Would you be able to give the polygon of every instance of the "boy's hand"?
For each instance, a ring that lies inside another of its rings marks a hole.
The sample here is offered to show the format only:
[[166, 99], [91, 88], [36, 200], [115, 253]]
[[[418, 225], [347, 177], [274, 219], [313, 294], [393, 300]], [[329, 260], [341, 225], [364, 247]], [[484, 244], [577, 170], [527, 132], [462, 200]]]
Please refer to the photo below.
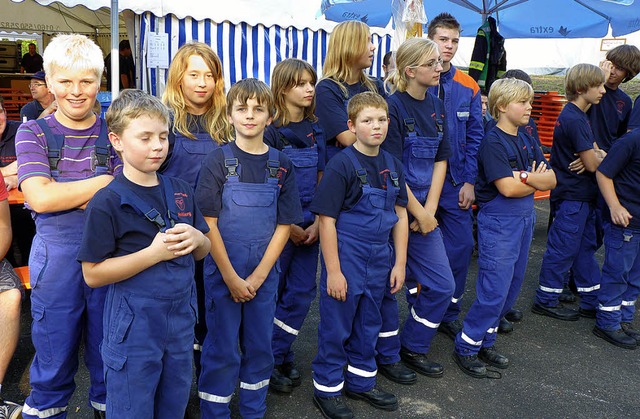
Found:
[[339, 301], [346, 301], [347, 291], [347, 282], [344, 276], [341, 271], [335, 274], [327, 273], [327, 294], [333, 298]]
[[620, 206], [610, 208], [611, 219], [614, 224], [624, 227], [628, 226], [632, 216], [622, 205], [618, 205]]
[[465, 182], [461, 188], [459, 194], [459, 200], [458, 204], [461, 209], [466, 210], [470, 208], [475, 200], [474, 185], [469, 183]]
[[534, 161], [532, 165], [532, 168], [531, 173], [538, 173], [540, 174], [545, 173], [549, 171], [549, 169], [544, 161], [541, 162], [537, 164], [538, 163]]
[[[586, 169], [580, 157], [577, 158], [577, 159], [571, 162], [569, 166], [569, 170], [573, 172], [576, 172], [576, 174], [582, 174]], [[578, 156], [578, 153], [573, 155]]]
[[165, 231], [166, 235], [164, 239], [168, 250], [174, 252], [175, 257], [189, 254], [199, 247], [204, 243], [204, 234], [192, 226], [184, 223], [180, 223]]
[[400, 268], [398, 265], [394, 265], [390, 274], [390, 286], [391, 288], [390, 293], [394, 294], [401, 289], [404, 284], [405, 280], [406, 270], [406, 266]]
[[595, 141], [593, 144], [594, 152], [595, 152], [598, 159], [602, 160], [606, 157], [607, 153], [607, 152], [599, 148], [599, 147]]
[[431, 214], [425, 210], [420, 213], [412, 222], [409, 227], [412, 232], [420, 232], [423, 236], [433, 231], [438, 225], [437, 219]]
[[252, 288], [255, 296], [255, 294], [260, 287], [263, 283], [267, 277], [263, 277], [259, 276], [254, 270], [245, 280]]
[[14, 176], [5, 176], [4, 178], [5, 184], [7, 191], [9, 191], [17, 187], [18, 185], [18, 180], [17, 175], [12, 175]]
[[230, 292], [232, 298], [234, 302], [239, 303], [244, 303], [249, 301], [255, 297], [256, 291], [251, 284], [246, 281], [235, 274], [235, 278], [225, 279], [225, 282]]
[[605, 59], [605, 60], [600, 61], [599, 66], [603, 71], [605, 75], [605, 83], [609, 79], [612, 69], [612, 62]]
[[315, 222], [305, 229], [305, 233], [307, 234], [307, 238], [304, 242], [305, 245], [310, 245], [314, 243], [318, 240], [319, 236], [319, 222], [317, 218]]
[[166, 237], [166, 233], [158, 232], [149, 246], [152, 251], [152, 253], [158, 262], [171, 260], [177, 257], [175, 253], [169, 249], [165, 241]]
[[305, 230], [299, 226], [294, 224], [291, 225], [290, 234], [290, 240], [295, 244], [293, 245], [299, 246], [303, 244], [308, 238], [308, 236]]

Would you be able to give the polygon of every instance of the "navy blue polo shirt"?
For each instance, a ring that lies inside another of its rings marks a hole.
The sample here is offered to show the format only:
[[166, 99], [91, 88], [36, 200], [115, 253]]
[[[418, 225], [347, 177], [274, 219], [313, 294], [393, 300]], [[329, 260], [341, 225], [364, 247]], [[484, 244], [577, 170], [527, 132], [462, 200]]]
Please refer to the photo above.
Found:
[[597, 185], [594, 173], [586, 171], [580, 174], [569, 170], [569, 164], [577, 158], [575, 154], [593, 148], [594, 136], [587, 115], [573, 103], [568, 102], [558, 117], [554, 130], [550, 163], [556, 175], [557, 185], [551, 192], [551, 200], [567, 200], [587, 202], [595, 202], [597, 194]]
[[[337, 219], [340, 212], [349, 210], [356, 204], [362, 195], [362, 188], [354, 167], [350, 159], [344, 152], [340, 152], [329, 161], [310, 207], [311, 212], [328, 216]], [[382, 189], [387, 189], [387, 179], [390, 169], [387, 165], [383, 150], [376, 156], [368, 156], [361, 153], [352, 146], [353, 152], [367, 174], [367, 180], [371, 187]], [[395, 204], [406, 207], [408, 201], [402, 164], [399, 160], [389, 155], [393, 160], [399, 179], [400, 190]]]
[[599, 104], [592, 105], [587, 112], [596, 141], [601, 149], [608, 151], [615, 140], [626, 133], [632, 107], [632, 101], [630, 97], [620, 89], [613, 90], [605, 86], [606, 94], [604, 94]]
[[4, 167], [15, 161], [16, 161], [15, 136], [21, 124], [20, 122], [7, 120], [6, 123], [5, 129], [0, 138], [0, 167]]
[[[228, 171], [225, 165], [224, 150], [219, 148], [209, 154], [204, 160], [200, 171], [196, 188], [196, 202], [205, 217], [219, 217], [222, 206], [222, 191]], [[297, 224], [303, 221], [301, 204], [291, 161], [283, 152], [279, 152], [280, 169], [278, 173], [280, 192], [277, 204], [277, 224]], [[238, 169], [240, 182], [253, 183], [265, 183], [268, 172], [267, 165], [269, 152], [258, 155], [247, 153], [238, 148], [234, 141], [228, 144], [239, 163]]]
[[[407, 113], [406, 117], [402, 115], [400, 108], [395, 101], [387, 99], [389, 107], [389, 127], [387, 137], [380, 147], [390, 153], [395, 157], [402, 161], [403, 157], [404, 142], [407, 132], [404, 120], [406, 118], [414, 118], [416, 130], [422, 137], [437, 137], [438, 131], [436, 124], [437, 119], [443, 122], [443, 128], [445, 133], [436, 153], [435, 161], [440, 161], [447, 160], [451, 154], [451, 150], [449, 142], [446, 138], [446, 128], [444, 112], [444, 107], [441, 100], [428, 92], [424, 100], [419, 100], [415, 99], [406, 92], [396, 92], [390, 97], [395, 97], [401, 101]], [[440, 115], [435, 115], [437, 111]]]
[[[309, 119], [305, 119], [299, 122], [290, 122], [286, 127], [299, 139], [301, 144], [296, 143], [289, 140], [289, 144], [294, 148], [305, 148], [312, 147], [315, 143], [318, 148], [318, 164], [317, 169], [319, 172], [324, 171], [326, 159], [326, 148], [324, 138], [317, 138], [313, 130], [312, 123]], [[281, 130], [283, 130], [283, 127], [276, 127], [277, 123], [274, 122], [267, 127], [264, 133], [264, 143], [281, 151], [286, 145], [282, 138]], [[304, 143], [304, 147], [299, 146]]]
[[[121, 197], [114, 191], [107, 187], [99, 190], [90, 201], [85, 212], [86, 219], [82, 241], [77, 259], [83, 261], [97, 263], [110, 258], [131, 254], [141, 250], [149, 246], [159, 231], [158, 226], [140, 215], [130, 205], [121, 205]], [[178, 210], [178, 222], [189, 224], [204, 233], [208, 232], [209, 228], [195, 203], [193, 190], [189, 184], [177, 178], [169, 178], [175, 195], [179, 195], [185, 205]], [[163, 191], [160, 185], [149, 187], [141, 186], [130, 181], [121, 173], [112, 181], [122, 183], [153, 208], [157, 209], [162, 214], [167, 214], [167, 207]]]
[[[514, 136], [506, 133], [497, 127], [493, 127], [486, 135], [480, 145], [478, 155], [478, 178], [475, 186], [476, 202], [481, 205], [490, 201], [497, 197], [499, 192], [494, 182], [499, 179], [513, 177], [513, 170], [529, 170], [529, 150], [532, 151], [533, 159], [537, 166], [540, 161], [548, 164], [535, 140], [523, 130], [518, 130], [518, 135]], [[512, 167], [509, 156], [515, 156], [516, 168]]]
[[629, 121], [627, 129], [631, 130], [639, 128], [640, 128], [640, 94], [635, 100], [633, 108], [631, 112]]
[[[321, 79], [316, 87], [316, 114], [318, 117], [326, 139], [326, 144], [335, 146], [336, 142], [336, 136], [344, 131], [348, 130], [347, 122], [348, 116], [346, 108], [347, 100], [359, 93], [369, 91], [366, 85], [359, 82], [351, 85], [343, 84], [347, 89], [347, 95], [343, 92], [338, 84], [330, 79]], [[382, 80], [377, 79], [373, 80], [377, 88], [377, 92], [384, 97], [386, 97]]]
[[640, 130], [636, 129], [620, 137], [613, 145], [605, 158], [600, 165], [598, 169], [601, 173], [613, 180], [616, 193], [621, 204], [633, 217], [630, 221], [629, 227], [636, 229], [640, 229]]

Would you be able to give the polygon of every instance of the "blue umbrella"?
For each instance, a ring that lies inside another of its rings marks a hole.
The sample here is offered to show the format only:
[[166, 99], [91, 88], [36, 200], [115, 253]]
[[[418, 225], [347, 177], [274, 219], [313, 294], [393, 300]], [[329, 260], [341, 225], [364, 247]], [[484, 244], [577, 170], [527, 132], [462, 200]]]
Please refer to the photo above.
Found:
[[[476, 30], [488, 16], [492, 16], [497, 20], [500, 33], [507, 38], [600, 38], [606, 36], [610, 26], [613, 36], [620, 36], [640, 30], [640, 0], [423, 0], [426, 13], [429, 19], [442, 12], [448, 12], [455, 16], [462, 26], [462, 33], [467, 36], [475, 36]], [[392, 2], [404, 3], [404, 0], [322, 0], [322, 10], [328, 20], [339, 21], [354, 19], [363, 20], [371, 26], [387, 26], [391, 18]]]

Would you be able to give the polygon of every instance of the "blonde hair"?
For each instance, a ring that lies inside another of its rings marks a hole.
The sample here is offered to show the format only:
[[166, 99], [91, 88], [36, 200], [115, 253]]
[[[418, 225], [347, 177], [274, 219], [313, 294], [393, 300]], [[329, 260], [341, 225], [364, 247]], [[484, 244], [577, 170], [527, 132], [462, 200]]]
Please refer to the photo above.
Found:
[[91, 71], [97, 77], [98, 81], [101, 79], [104, 68], [104, 63], [102, 55], [102, 50], [90, 39], [83, 35], [75, 34], [62, 34], [54, 37], [48, 45], [43, 53], [43, 67], [47, 78], [51, 77], [60, 69], [71, 70], [77, 72]]
[[170, 119], [169, 109], [157, 98], [141, 90], [135, 89], [124, 89], [117, 98], [113, 100], [106, 113], [105, 117], [109, 130], [116, 134], [121, 135], [131, 122], [143, 116], [147, 116], [159, 119], [168, 126]]
[[411, 38], [404, 41], [398, 49], [395, 56], [396, 62], [396, 69], [391, 72], [388, 78], [389, 83], [385, 83], [385, 88], [390, 94], [396, 91], [405, 92], [408, 85], [408, 81], [406, 73], [406, 69], [416, 67], [426, 63], [426, 59], [435, 52], [439, 52], [437, 44], [432, 40], [424, 38]]
[[589, 88], [601, 86], [605, 81], [605, 75], [603, 71], [600, 67], [590, 64], [576, 64], [568, 70], [565, 77], [565, 91], [567, 100], [572, 101], [578, 98], [581, 94], [586, 92]]
[[[274, 100], [275, 111], [274, 120], [277, 121], [278, 126], [285, 126], [289, 124], [290, 120], [289, 110], [286, 105], [285, 94], [299, 83], [305, 72], [307, 72], [311, 78], [311, 82], [314, 86], [317, 82], [317, 75], [314, 68], [308, 62], [294, 58], [289, 58], [278, 63], [274, 68], [271, 80], [271, 88]], [[308, 119], [314, 122], [318, 120], [315, 115], [315, 93], [312, 103], [304, 109], [304, 119]]]
[[388, 105], [385, 99], [377, 93], [373, 92], [363, 92], [355, 95], [350, 99], [347, 108], [348, 118], [353, 122], [355, 122], [359, 114], [366, 108], [370, 107], [384, 110], [388, 117]]
[[374, 81], [365, 74], [364, 70], [354, 70], [354, 66], [356, 62], [367, 48], [370, 34], [370, 29], [366, 24], [360, 21], [350, 20], [338, 24], [334, 29], [329, 39], [326, 56], [323, 68], [323, 79], [330, 79], [338, 85], [346, 98], [348, 95], [348, 91], [345, 85], [346, 80], [350, 80], [357, 76], [358, 80], [366, 86], [369, 91], [377, 92], [377, 88]]
[[199, 42], [191, 42], [184, 45], [178, 50], [173, 58], [169, 69], [166, 88], [163, 94], [162, 101], [173, 111], [173, 130], [178, 132], [184, 136], [193, 139], [197, 138], [189, 130], [191, 121], [181, 84], [188, 67], [190, 57], [196, 55], [202, 58], [212, 73], [215, 82], [213, 95], [210, 100], [208, 109], [203, 116], [205, 128], [214, 141], [220, 144], [225, 143], [232, 133], [231, 127], [225, 114], [225, 102], [224, 81], [221, 61], [209, 45]]
[[269, 116], [272, 117], [274, 112], [274, 105], [273, 96], [270, 89], [265, 83], [255, 78], [247, 78], [235, 83], [230, 89], [227, 95], [227, 114], [231, 115], [235, 100], [242, 104], [246, 104], [249, 99], [255, 99], [260, 105], [265, 106], [268, 110]]
[[505, 108], [508, 104], [518, 102], [522, 100], [532, 100], [534, 95], [533, 87], [525, 81], [513, 78], [498, 79], [492, 84], [488, 96], [488, 108], [491, 115], [494, 119], [498, 120], [500, 115], [500, 108]]

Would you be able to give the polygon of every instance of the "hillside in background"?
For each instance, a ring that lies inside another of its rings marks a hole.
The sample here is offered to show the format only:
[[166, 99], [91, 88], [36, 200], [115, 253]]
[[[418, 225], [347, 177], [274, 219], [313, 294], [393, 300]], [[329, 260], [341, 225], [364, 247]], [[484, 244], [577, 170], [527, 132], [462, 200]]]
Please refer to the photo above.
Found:
[[[533, 85], [535, 91], [556, 91], [564, 95], [564, 76], [559, 76], [547, 75], [549, 76], [532, 75]], [[621, 85], [621, 89], [629, 95], [634, 100], [640, 93], [640, 78], [636, 77], [635, 79]]]

